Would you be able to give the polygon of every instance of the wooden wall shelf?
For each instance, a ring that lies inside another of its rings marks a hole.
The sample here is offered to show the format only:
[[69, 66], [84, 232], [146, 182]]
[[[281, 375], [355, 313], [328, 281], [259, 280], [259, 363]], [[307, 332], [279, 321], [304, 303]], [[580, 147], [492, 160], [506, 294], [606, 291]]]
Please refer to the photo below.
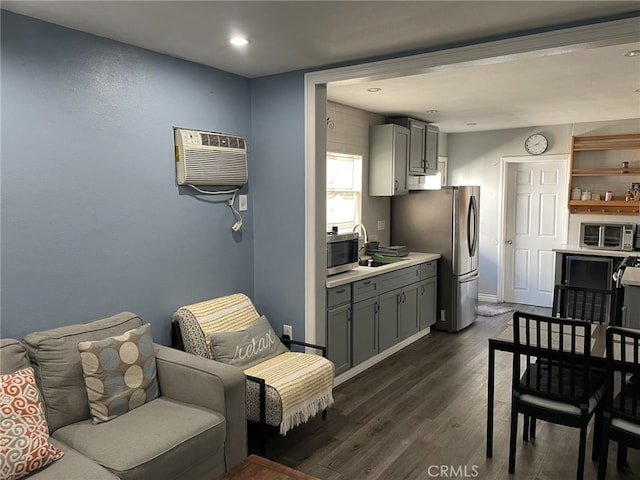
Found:
[[598, 151], [613, 150], [636, 149], [640, 149], [640, 133], [638, 134], [608, 135], [600, 136], [595, 136], [573, 137], [573, 152], [586, 151]]
[[[581, 183], [576, 179], [587, 177], [629, 177], [629, 187], [632, 182], [640, 182], [640, 164], [637, 153], [629, 154], [629, 166], [625, 169], [617, 159], [615, 164], [603, 154], [602, 168], [580, 168], [580, 152], [588, 152], [624, 150], [640, 150], [640, 133], [635, 134], [589, 136], [572, 136], [571, 155], [571, 179], [569, 187], [569, 197], [573, 186], [580, 187]], [[616, 195], [611, 201], [602, 200], [594, 201], [570, 200], [568, 205], [571, 213], [617, 215], [640, 215], [640, 200], [625, 201], [625, 196], [620, 196], [623, 192], [619, 191], [619, 183], [612, 183], [612, 189]]]
[[574, 176], [631, 176], [640, 176], [640, 168], [628, 168], [623, 171], [623, 167], [612, 167], [610, 168], [584, 169], [573, 169], [571, 175]]

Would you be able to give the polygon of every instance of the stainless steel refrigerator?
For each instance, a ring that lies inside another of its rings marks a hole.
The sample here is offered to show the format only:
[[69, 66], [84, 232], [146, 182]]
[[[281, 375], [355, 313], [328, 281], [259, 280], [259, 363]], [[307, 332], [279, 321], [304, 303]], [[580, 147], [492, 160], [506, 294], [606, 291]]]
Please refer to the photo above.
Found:
[[439, 253], [443, 256], [438, 263], [438, 318], [434, 328], [451, 332], [460, 331], [475, 321], [477, 313], [479, 272], [478, 265], [479, 186], [455, 186], [429, 191], [412, 191], [408, 195], [392, 197], [391, 224], [391, 245], [405, 245], [411, 251]]

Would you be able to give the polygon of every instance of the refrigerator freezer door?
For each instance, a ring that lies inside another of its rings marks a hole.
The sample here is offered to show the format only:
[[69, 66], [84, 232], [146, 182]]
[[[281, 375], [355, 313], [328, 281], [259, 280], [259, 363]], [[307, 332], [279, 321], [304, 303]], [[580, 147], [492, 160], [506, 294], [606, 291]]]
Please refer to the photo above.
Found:
[[458, 278], [458, 292], [457, 299], [458, 303], [457, 312], [457, 318], [452, 319], [452, 330], [456, 332], [465, 328], [475, 321], [477, 313], [478, 295], [478, 281], [479, 277], [478, 270], [467, 275]]

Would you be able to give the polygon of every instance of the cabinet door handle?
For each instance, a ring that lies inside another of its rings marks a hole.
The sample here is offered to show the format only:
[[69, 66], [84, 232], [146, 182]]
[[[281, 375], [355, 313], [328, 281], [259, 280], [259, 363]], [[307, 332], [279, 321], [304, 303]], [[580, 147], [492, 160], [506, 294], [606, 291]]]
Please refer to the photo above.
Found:
[[341, 294], [345, 292], [345, 289], [340, 289], [342, 290], [338, 290], [337, 289], [336, 294]]
[[401, 302], [401, 296], [399, 292], [396, 296], [396, 299], [398, 306]]
[[398, 185], [398, 180], [394, 180], [394, 190], [397, 191], [398, 189], [399, 183]]
[[421, 295], [424, 296], [425, 290], [425, 286], [423, 285], [421, 285]]
[[406, 301], [406, 293], [404, 292], [402, 292], [402, 303], [405, 303]]
[[372, 282], [369, 280], [368, 281], [364, 281], [363, 284], [364, 285], [368, 285]]

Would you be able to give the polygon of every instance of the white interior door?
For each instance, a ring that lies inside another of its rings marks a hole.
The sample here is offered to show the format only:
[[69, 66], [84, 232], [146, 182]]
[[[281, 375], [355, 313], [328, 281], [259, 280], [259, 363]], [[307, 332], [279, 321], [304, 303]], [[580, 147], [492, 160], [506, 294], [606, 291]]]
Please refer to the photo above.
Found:
[[505, 196], [506, 215], [504, 233], [504, 301], [540, 306], [551, 306], [553, 296], [555, 255], [552, 249], [564, 242], [567, 204], [567, 161], [545, 160], [541, 156], [540, 161], [512, 162], [507, 164]]

